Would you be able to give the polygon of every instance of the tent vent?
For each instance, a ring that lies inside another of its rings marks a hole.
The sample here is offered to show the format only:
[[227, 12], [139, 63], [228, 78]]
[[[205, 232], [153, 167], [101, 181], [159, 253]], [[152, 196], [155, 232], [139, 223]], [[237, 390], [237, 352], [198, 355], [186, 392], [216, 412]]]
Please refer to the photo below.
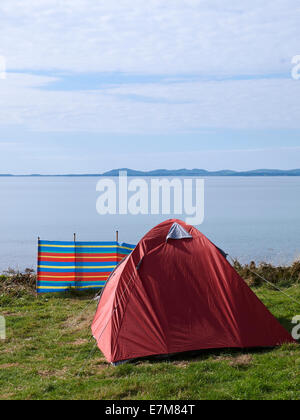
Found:
[[168, 239], [176, 239], [176, 240], [188, 238], [192, 238], [192, 237], [182, 226], [177, 223], [174, 223], [170, 229], [168, 234], [166, 238], [166, 241], [168, 241]]

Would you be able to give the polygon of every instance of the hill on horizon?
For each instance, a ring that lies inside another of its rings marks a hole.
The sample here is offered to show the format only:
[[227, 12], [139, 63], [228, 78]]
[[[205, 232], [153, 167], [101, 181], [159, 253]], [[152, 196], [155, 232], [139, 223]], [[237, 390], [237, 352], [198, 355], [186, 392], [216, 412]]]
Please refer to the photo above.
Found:
[[126, 171], [128, 176], [300, 176], [300, 169], [285, 170], [273, 169], [259, 169], [247, 171], [237, 171], [225, 169], [226, 170], [212, 171], [208, 171], [204, 169], [183, 169], [173, 170], [161, 169], [146, 171], [133, 170], [128, 168], [121, 168], [119, 169], [115, 169], [106, 172], [101, 175], [104, 176], [118, 176], [120, 171]]
[[141, 176], [145, 177], [150, 176], [154, 177], [173, 176], [200, 176], [204, 177], [215, 176], [229, 176], [234, 177], [243, 176], [247, 177], [256, 176], [300, 176], [300, 169], [283, 170], [277, 169], [260, 169], [245, 171], [236, 171], [227, 169], [215, 171], [210, 171], [203, 169], [185, 169], [187, 168], [179, 169], [159, 169], [147, 171], [135, 170], [128, 168], [120, 168], [118, 169], [114, 169], [109, 171], [90, 174], [86, 173], [62, 174], [23, 174], [18, 175], [12, 174], [0, 174], [0, 177], [105, 177], [112, 177], [119, 176], [120, 171], [126, 171], [128, 177], [137, 177]]

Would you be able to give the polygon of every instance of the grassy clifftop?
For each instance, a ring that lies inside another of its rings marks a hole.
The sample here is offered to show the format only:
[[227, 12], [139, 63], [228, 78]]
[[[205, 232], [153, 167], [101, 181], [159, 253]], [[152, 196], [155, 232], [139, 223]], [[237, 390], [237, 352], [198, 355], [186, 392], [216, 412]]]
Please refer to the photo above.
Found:
[[[164, 361], [154, 360], [144, 360], [131, 364], [123, 365], [116, 368], [109, 365], [95, 345], [89, 329], [98, 303], [91, 300], [91, 295], [70, 292], [57, 295], [53, 294], [36, 297], [34, 293], [35, 277], [34, 273], [28, 271], [22, 274], [9, 273], [0, 278], [0, 314], [6, 318], [7, 328], [7, 340], [0, 340], [0, 399], [260, 399], [300, 399], [300, 346], [296, 344], [270, 349], [245, 351], [231, 350], [203, 351], [196, 355], [181, 355]], [[258, 285], [255, 279], [250, 276], [253, 266], [236, 266], [252, 286], [254, 291], [281, 323], [290, 331], [294, 325], [290, 322], [294, 316], [300, 313], [300, 307], [270, 286]], [[273, 279], [289, 294], [300, 301], [299, 271], [296, 266], [279, 276], [279, 268], [272, 268]], [[271, 268], [266, 265], [257, 269], [264, 273]]]

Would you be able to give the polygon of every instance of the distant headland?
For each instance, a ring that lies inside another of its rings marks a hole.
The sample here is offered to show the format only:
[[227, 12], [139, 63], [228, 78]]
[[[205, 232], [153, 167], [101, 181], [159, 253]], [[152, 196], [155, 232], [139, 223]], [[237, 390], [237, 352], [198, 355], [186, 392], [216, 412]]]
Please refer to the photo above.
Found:
[[287, 170], [267, 169], [261, 169], [246, 171], [221, 170], [217, 171], [209, 171], [202, 169], [186, 169], [170, 170], [162, 169], [147, 171], [139, 171], [125, 168], [123, 169], [117, 169], [106, 172], [101, 176], [118, 176], [120, 171], [127, 171], [127, 176], [190, 176], [204, 176], [202, 177], [211, 176], [300, 176], [300, 169]]
[[75, 173], [77, 174], [51, 174], [53, 175], [37, 174], [18, 175], [10, 174], [0, 174], [0, 177], [104, 177], [102, 176], [109, 177], [118, 176], [120, 171], [126, 171], [128, 177], [154, 177], [187, 176], [194, 177], [198, 176], [205, 177], [215, 176], [240, 177], [257, 177], [296, 176], [300, 176], [300, 169], [283, 170], [275, 169], [261, 169], [245, 171], [224, 170], [214, 171], [209, 171], [202, 169], [183, 169], [173, 170], [161, 169], [146, 171], [142, 171], [125, 168], [121, 168], [119, 169], [115, 169], [102, 173], [86, 174]]

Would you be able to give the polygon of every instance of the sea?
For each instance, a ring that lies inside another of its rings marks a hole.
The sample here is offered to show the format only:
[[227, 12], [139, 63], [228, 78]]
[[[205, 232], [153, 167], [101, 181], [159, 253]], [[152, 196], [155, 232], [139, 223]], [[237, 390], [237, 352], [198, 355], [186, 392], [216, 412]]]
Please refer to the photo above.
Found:
[[[37, 239], [71, 241], [75, 232], [78, 241], [114, 241], [119, 231], [119, 241], [135, 244], [153, 227], [164, 220], [175, 217], [185, 221], [187, 214], [126, 214], [100, 215], [96, 206], [100, 193], [96, 188], [101, 177], [84, 176], [80, 177], [0, 177], [0, 273], [12, 267], [17, 270], [28, 268], [36, 269], [37, 251]], [[219, 247], [234, 258], [238, 258], [243, 263], [254, 261], [271, 263], [277, 265], [287, 265], [300, 258], [300, 177], [206, 177], [204, 181], [204, 219], [202, 224], [195, 226]]]

